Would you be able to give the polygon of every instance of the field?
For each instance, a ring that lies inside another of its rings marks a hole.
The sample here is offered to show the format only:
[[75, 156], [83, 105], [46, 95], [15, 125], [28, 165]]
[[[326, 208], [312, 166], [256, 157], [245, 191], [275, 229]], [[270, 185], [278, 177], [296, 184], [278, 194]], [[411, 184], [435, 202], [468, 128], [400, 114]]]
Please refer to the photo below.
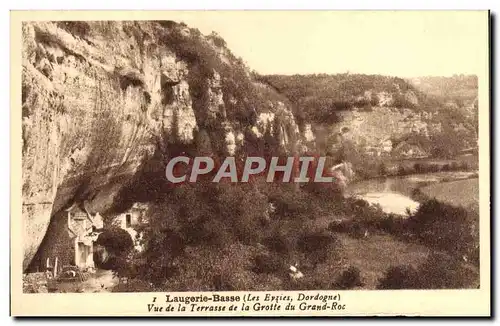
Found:
[[342, 243], [345, 260], [351, 265], [360, 269], [362, 281], [365, 283], [364, 289], [375, 289], [378, 283], [378, 280], [382, 277], [389, 267], [401, 265], [411, 265], [416, 267], [425, 261], [430, 251], [426, 246], [402, 242], [395, 239], [389, 235], [374, 235], [361, 239], [356, 239], [346, 235], [338, 235]]
[[439, 201], [457, 206], [470, 207], [478, 207], [479, 203], [479, 181], [476, 177], [475, 179], [460, 180], [433, 184], [420, 189], [425, 195], [431, 198], [435, 198]]
[[[401, 241], [388, 234], [371, 234], [364, 238], [358, 239], [342, 233], [335, 233], [335, 236], [339, 239], [341, 247], [341, 262], [339, 267], [338, 261], [330, 261], [326, 263], [332, 266], [337, 266], [335, 271], [339, 274], [349, 266], [353, 266], [359, 269], [362, 281], [365, 284], [360, 288], [370, 290], [376, 289], [379, 280], [390, 267], [401, 265], [410, 265], [416, 268], [421, 264], [425, 262], [432, 250], [424, 245], [417, 244]], [[318, 231], [326, 228], [332, 220], [327, 217], [320, 217], [303, 226], [311, 231]]]

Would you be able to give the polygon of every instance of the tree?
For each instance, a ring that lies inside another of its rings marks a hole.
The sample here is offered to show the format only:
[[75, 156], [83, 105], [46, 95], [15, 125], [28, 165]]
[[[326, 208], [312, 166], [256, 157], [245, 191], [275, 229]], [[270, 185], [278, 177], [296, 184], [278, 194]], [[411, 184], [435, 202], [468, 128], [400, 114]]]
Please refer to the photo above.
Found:
[[118, 227], [113, 227], [106, 230], [98, 236], [96, 244], [103, 246], [111, 254], [119, 255], [126, 254], [133, 248], [133, 240], [128, 232]]
[[210, 137], [208, 133], [205, 128], [202, 127], [195, 135], [195, 139], [196, 147], [198, 153], [203, 156], [208, 155], [212, 153], [212, 147]]
[[380, 165], [379, 170], [379, 174], [382, 176], [386, 176], [387, 174], [387, 170], [386, 165], [382, 162]]
[[98, 236], [96, 244], [105, 248], [105, 250], [108, 254], [106, 258], [97, 254], [96, 265], [101, 268], [112, 270], [122, 275], [127, 268], [127, 259], [133, 248], [133, 240], [128, 232], [118, 227], [113, 227], [106, 230]]
[[413, 267], [409, 265], [402, 265], [400, 266], [390, 267], [386, 272], [383, 278], [380, 279], [377, 288], [380, 289], [419, 289], [418, 275], [417, 270]]
[[360, 271], [357, 267], [351, 266], [341, 274], [337, 280], [335, 285], [341, 289], [351, 289], [358, 286], [362, 286], [364, 284], [361, 280]]
[[419, 237], [421, 241], [434, 248], [446, 251], [453, 255], [461, 256], [468, 253], [474, 245], [476, 241], [473, 236], [472, 230], [473, 224], [479, 219], [463, 208], [445, 204], [433, 199], [422, 203], [417, 211], [407, 221], [408, 228], [411, 232]]

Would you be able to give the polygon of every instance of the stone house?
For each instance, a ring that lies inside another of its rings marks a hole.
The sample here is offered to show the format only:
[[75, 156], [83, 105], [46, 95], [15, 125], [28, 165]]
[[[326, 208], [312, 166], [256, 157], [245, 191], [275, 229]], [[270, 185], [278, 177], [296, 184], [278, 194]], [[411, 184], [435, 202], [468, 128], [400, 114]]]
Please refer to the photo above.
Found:
[[103, 220], [99, 213], [92, 213], [87, 211], [83, 204], [73, 203], [72, 205], [56, 213], [51, 219], [47, 233], [53, 236], [44, 238], [37, 253], [28, 267], [26, 272], [43, 272], [47, 271], [55, 274], [59, 274], [65, 266], [73, 266], [82, 269], [94, 268], [94, 263], [93, 254], [95, 250], [95, 242], [103, 227]]
[[146, 204], [136, 203], [133, 206], [124, 212], [114, 217], [111, 222], [112, 226], [118, 227], [128, 232], [134, 242], [135, 247], [139, 252], [143, 249], [140, 243], [142, 236], [141, 232], [136, 231], [138, 227], [143, 226], [148, 223], [148, 220], [146, 214], [148, 207]]
[[67, 231], [73, 243], [74, 265], [82, 269], [95, 267], [93, 256], [94, 252], [94, 244], [96, 241], [99, 234], [103, 227], [103, 220], [99, 213], [91, 214], [83, 208], [75, 204], [65, 210], [67, 213]]
[[424, 157], [428, 155], [419, 147], [419, 146], [407, 143], [406, 141], [403, 141], [397, 145], [394, 149], [393, 152], [396, 156], [406, 158], [411, 158]]
[[364, 150], [366, 155], [374, 157], [380, 156], [380, 150], [378, 148], [371, 146], [365, 146]]
[[393, 143], [391, 139], [384, 139], [380, 144], [382, 152], [383, 153], [390, 154], [392, 151], [393, 147]]

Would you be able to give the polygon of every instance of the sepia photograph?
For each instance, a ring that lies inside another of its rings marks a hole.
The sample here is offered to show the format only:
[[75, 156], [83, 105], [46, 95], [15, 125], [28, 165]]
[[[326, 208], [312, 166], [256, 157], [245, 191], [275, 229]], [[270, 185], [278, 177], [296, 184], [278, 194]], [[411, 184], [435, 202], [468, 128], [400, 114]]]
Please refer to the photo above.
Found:
[[[312, 312], [326, 316], [359, 311], [357, 297], [410, 295], [408, 289], [432, 297], [435, 290], [455, 290], [472, 299], [489, 313], [490, 274], [489, 141], [489, 11], [195, 11], [85, 14], [76, 12], [12, 13], [13, 53], [20, 69], [12, 70], [12, 129], [12, 153], [16, 152], [19, 183], [12, 181], [12, 271], [18, 315], [57, 310], [54, 305], [42, 304], [49, 293], [60, 304], [59, 313], [66, 314], [65, 301], [76, 298], [112, 307], [137, 295], [139, 308], [129, 313], [186, 314], [305, 314]], [[22, 305], [23, 300], [38, 300], [36, 305]], [[406, 314], [395, 306], [388, 313]]]

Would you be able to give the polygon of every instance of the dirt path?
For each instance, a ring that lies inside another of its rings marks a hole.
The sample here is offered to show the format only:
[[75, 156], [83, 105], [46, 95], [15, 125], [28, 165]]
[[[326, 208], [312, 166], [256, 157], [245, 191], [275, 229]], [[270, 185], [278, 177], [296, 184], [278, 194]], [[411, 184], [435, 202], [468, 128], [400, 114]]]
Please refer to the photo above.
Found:
[[57, 292], [75, 293], [88, 293], [107, 292], [111, 292], [112, 288], [118, 284], [118, 278], [113, 277], [112, 271], [106, 270], [98, 270], [93, 274], [89, 274], [87, 280], [82, 282], [77, 281], [67, 282], [63, 282], [57, 283]]
[[91, 275], [88, 280], [82, 283], [82, 287], [85, 292], [111, 292], [113, 287], [118, 284], [118, 278], [114, 277], [112, 271], [106, 270], [97, 270], [95, 274]]

